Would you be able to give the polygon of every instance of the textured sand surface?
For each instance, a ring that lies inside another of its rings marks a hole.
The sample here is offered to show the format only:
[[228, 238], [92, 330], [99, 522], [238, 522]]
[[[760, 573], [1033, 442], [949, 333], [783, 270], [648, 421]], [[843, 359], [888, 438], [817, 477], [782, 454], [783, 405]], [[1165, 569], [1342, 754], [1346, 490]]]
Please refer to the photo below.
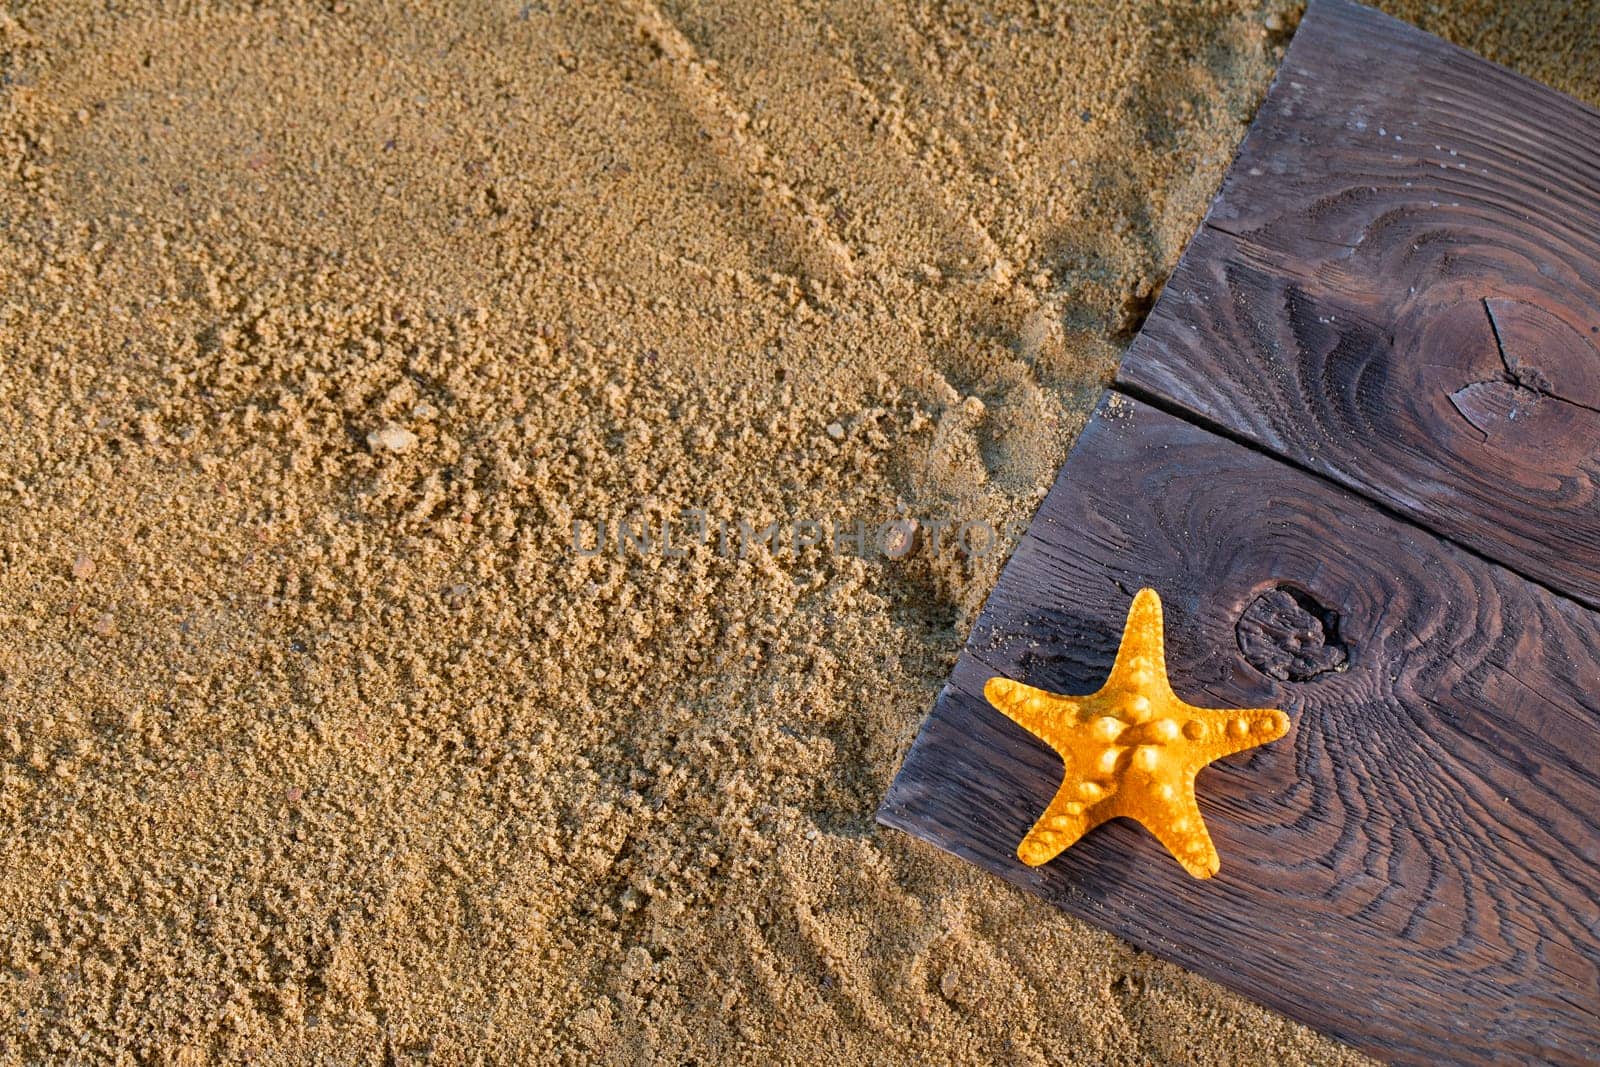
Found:
[[[810, 549], [573, 555], [571, 522], [704, 509], [710, 521], [964, 519], [1004, 527], [1026, 520], [1219, 181], [1298, 15], [1292, 6], [1253, 3], [948, 6], [857, 0], [577, 5], [519, 0], [432, 6], [12, 3], [0, 10], [0, 974], [0, 1062], [644, 1063], [1346, 1063], [1352, 1054], [872, 822], [873, 812], [1003, 558], [918, 548], [897, 560]], [[1600, 97], [1594, 6], [1394, 3], [1390, 9], [1594, 103]]]

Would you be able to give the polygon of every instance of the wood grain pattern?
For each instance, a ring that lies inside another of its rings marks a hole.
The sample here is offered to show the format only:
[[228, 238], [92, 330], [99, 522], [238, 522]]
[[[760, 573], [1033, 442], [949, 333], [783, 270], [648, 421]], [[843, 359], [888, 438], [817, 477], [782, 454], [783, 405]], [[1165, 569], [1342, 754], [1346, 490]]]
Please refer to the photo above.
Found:
[[[949, 681], [883, 804], [879, 817], [1162, 955], [1379, 1056], [1408, 1064], [1600, 1061], [1600, 785], [1592, 760], [1600, 748], [1600, 615], [1395, 518], [1336, 486], [1114, 393], [1087, 428], [993, 592]], [[1201, 806], [1224, 863], [1214, 880], [1191, 880], [1148, 835], [1122, 819], [1102, 827], [1043, 868], [1022, 866], [1013, 849], [1060, 783], [1059, 757], [984, 702], [983, 682], [998, 674], [1063, 693], [1090, 693], [1109, 671], [1132, 592], [1153, 585], [1166, 603], [1170, 675], [1180, 697], [1203, 706], [1283, 707], [1295, 725], [1281, 742], [1221, 761], [1199, 776]], [[1263, 641], [1282, 631], [1299, 643], [1337, 639], [1341, 653], [1253, 664]]]
[[[1123, 363], [1118, 384], [1183, 416], [1167, 415], [1116, 392], [1103, 403], [1000, 579], [945, 689], [884, 802], [880, 817], [1132, 940], [1377, 1055], [1404, 1063], [1600, 1063], [1600, 613], [1600, 302], [1600, 114], [1348, 0], [1314, 0], [1222, 191]], [[984, 702], [982, 685], [996, 674], [1067, 694], [1096, 690], [1111, 665], [1127, 602], [1141, 585], [1157, 587], [1167, 607], [1170, 675], [1181, 697], [1203, 706], [1283, 707], [1296, 722], [1290, 737], [1201, 773], [1201, 805], [1224, 862], [1217, 879], [1194, 882], [1133, 824], [1109, 823], [1042, 868], [1022, 866], [1013, 850], [1060, 783], [1060, 759]]]
[[1592, 607], [1600, 605], [1600, 113], [1437, 39], [1348, 0], [1314, 0], [1214, 205], [1125, 360], [1117, 380], [1128, 390], [1160, 399], [1368, 495], [1418, 523]]

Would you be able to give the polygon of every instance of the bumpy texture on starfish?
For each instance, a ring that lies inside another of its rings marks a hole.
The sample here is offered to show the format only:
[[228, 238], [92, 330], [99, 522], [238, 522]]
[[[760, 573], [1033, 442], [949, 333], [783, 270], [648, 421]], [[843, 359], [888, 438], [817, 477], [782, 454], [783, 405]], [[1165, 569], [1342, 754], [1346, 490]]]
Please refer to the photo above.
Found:
[[1156, 591], [1144, 588], [1134, 597], [1117, 657], [1108, 680], [1097, 693], [1080, 697], [1058, 695], [1003, 678], [990, 678], [985, 687], [986, 698], [1000, 711], [1055, 749], [1065, 763], [1064, 781], [1050, 805], [1018, 846], [1018, 858], [1032, 867], [1047, 863], [1100, 823], [1121, 815], [1135, 819], [1152, 832], [1193, 877], [1209, 878], [1220, 869], [1220, 861], [1198, 808], [1194, 788], [1196, 772], [1218, 758], [1275, 740], [1288, 732], [1288, 716], [1275, 709], [1216, 710], [1193, 707], [1179, 699], [1168, 684], [1164, 659], [1162, 608]]

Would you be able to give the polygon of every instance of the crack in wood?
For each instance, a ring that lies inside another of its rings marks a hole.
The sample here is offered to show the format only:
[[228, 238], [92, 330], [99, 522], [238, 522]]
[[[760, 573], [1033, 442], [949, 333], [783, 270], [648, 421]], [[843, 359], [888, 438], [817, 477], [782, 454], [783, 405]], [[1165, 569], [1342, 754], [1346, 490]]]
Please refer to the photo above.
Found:
[[[1600, 414], [1600, 407], [1563, 394], [1547, 373], [1533, 362], [1526, 352], [1528, 340], [1524, 335], [1521, 345], [1496, 315], [1494, 299], [1482, 298], [1479, 302], [1485, 315], [1501, 366], [1498, 376], [1473, 381], [1447, 394], [1451, 406], [1485, 443], [1495, 438], [1497, 448], [1512, 445], [1536, 447], [1541, 433], [1537, 428], [1521, 429], [1516, 425], [1519, 419], [1532, 413], [1542, 401], [1549, 400], [1589, 414]], [[1555, 356], [1559, 359], [1561, 353], [1539, 352], [1533, 356]]]
[[[1238, 241], [1251, 244], [1252, 239], [1249, 234], [1229, 228], [1208, 218], [1202, 221], [1202, 227], [1207, 228]], [[1360, 249], [1360, 242], [1352, 243], [1314, 237], [1305, 237], [1304, 239], [1313, 243], [1326, 246], [1354, 250]]]
[[1505, 370], [1505, 380], [1515, 386], [1533, 393], [1540, 397], [1571, 405], [1594, 414], [1600, 414], [1600, 407], [1572, 399], [1558, 393], [1548, 377], [1535, 366], [1525, 362], [1509, 352], [1491, 302], [1488, 298], [1483, 298], [1482, 305], [1487, 316], [1499, 356]]
[[1462, 419], [1479, 437], [1480, 441], [1487, 442], [1489, 438], [1489, 431], [1477, 421], [1474, 415], [1475, 406], [1472, 402], [1473, 391], [1480, 386], [1498, 384], [1490, 382], [1476, 382], [1449, 393], [1447, 397], [1453, 408]]

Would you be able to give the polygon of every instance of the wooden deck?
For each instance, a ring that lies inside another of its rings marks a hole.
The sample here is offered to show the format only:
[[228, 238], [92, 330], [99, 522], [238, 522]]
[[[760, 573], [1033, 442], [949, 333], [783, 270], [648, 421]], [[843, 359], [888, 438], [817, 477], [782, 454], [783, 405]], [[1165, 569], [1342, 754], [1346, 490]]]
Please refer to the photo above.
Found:
[[1312, 5], [1208, 216], [1123, 363], [1117, 384], [1153, 396], [1334, 480], [1564, 594], [1600, 607], [1600, 113], [1368, 8], [1341, 0], [1319, 0]]
[[[1315, 0], [1218, 199], [993, 592], [950, 679], [883, 804], [879, 817], [1189, 968], [1385, 1059], [1413, 1064], [1600, 1061], [1600, 426], [1600, 115], [1371, 10], [1342, 0]], [[1131, 594], [1146, 584], [1163, 594], [1173, 688], [1198, 705], [1284, 708], [1295, 724], [1285, 740], [1223, 761], [1200, 775], [1201, 806], [1224, 863], [1216, 879], [1194, 881], [1138, 826], [1114, 821], [1040, 869], [1021, 865], [1013, 849], [1060, 784], [1059, 757], [985, 704], [981, 687], [994, 674], [1065, 693], [1093, 691], [1108, 672]]]

